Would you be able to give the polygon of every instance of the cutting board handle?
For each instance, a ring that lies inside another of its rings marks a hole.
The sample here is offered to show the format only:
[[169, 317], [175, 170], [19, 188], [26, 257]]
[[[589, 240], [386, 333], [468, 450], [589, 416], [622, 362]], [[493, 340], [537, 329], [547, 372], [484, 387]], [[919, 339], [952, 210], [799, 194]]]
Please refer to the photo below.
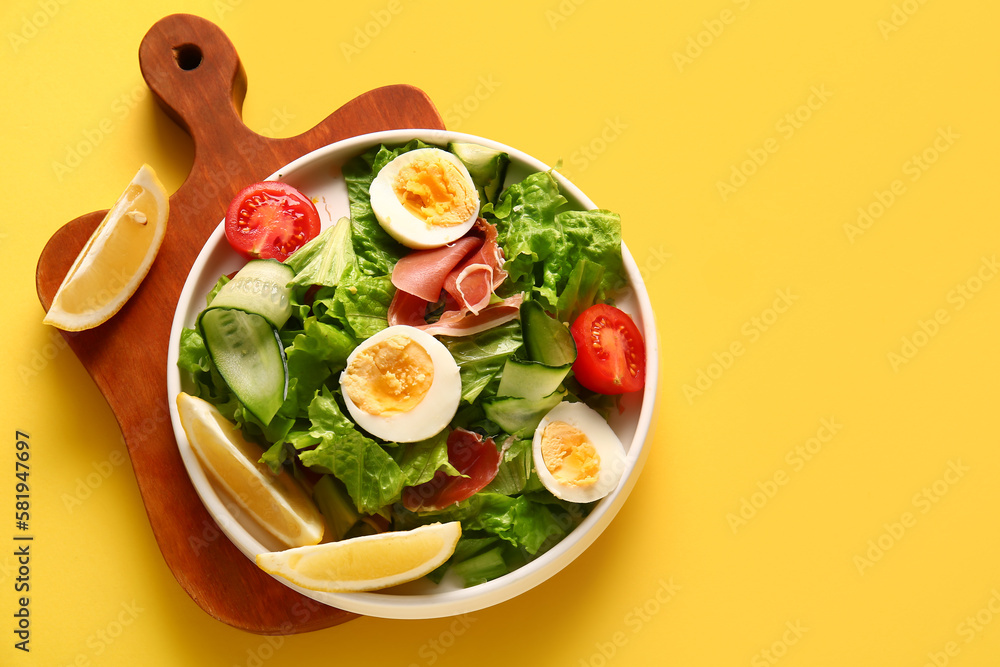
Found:
[[147, 84], [166, 112], [191, 135], [198, 146], [204, 132], [256, 135], [243, 124], [241, 117], [247, 86], [247, 78], [234, 46], [221, 29], [207, 20], [189, 15], [173, 14], [159, 21], [147, 32], [139, 47], [140, 70]]

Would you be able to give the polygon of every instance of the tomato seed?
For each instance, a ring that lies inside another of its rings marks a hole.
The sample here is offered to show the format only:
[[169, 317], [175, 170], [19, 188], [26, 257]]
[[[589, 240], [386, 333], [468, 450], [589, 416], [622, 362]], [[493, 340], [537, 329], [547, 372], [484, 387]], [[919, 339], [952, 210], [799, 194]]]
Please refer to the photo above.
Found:
[[609, 353], [605, 349], [602, 343], [602, 331], [610, 324], [607, 318], [603, 317], [598, 317], [593, 322], [591, 326], [591, 332], [592, 346], [599, 358], [606, 361], [609, 357]]

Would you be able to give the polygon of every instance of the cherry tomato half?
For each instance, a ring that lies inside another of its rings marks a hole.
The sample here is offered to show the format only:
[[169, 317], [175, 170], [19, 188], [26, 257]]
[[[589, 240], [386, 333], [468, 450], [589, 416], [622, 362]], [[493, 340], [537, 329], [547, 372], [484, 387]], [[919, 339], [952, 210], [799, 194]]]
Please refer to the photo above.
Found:
[[318, 235], [321, 227], [319, 216], [315, 206], [311, 200], [293, 187], [285, 183], [275, 181], [255, 183], [245, 188], [236, 195], [229, 207], [225, 221], [226, 236], [233, 249], [248, 259], [261, 258], [272, 258], [282, 261], [307, 242]]
[[644, 385], [646, 360], [644, 342], [639, 330], [629, 315], [611, 305], [597, 304], [582, 312], [570, 328], [578, 353], [573, 369], [576, 379], [586, 388], [602, 394], [621, 394], [641, 390]]

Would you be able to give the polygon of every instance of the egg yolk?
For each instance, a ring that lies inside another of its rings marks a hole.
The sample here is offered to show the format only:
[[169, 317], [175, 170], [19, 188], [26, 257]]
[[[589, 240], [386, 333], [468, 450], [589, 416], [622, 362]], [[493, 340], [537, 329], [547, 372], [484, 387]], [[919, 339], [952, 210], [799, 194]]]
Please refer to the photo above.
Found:
[[474, 189], [458, 168], [447, 160], [421, 157], [402, 167], [394, 180], [393, 189], [399, 202], [413, 215], [431, 227], [449, 227], [466, 223], [477, 211], [477, 201]]
[[582, 431], [564, 421], [551, 421], [544, 429], [541, 438], [541, 453], [544, 464], [557, 482], [564, 485], [582, 487], [593, 485], [597, 480], [600, 469], [600, 458], [594, 446]]
[[420, 345], [405, 335], [394, 335], [376, 343], [359, 352], [347, 367], [341, 386], [357, 407], [369, 414], [387, 416], [410, 411], [424, 399], [433, 381], [434, 369], [430, 354]]

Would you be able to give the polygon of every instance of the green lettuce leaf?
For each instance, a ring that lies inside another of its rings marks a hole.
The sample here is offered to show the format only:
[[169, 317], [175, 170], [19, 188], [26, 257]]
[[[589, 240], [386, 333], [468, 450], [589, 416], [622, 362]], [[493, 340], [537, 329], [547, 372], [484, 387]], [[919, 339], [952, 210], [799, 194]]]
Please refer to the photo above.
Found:
[[403, 485], [403, 474], [398, 464], [379, 444], [365, 436], [343, 414], [330, 391], [325, 388], [311, 402], [308, 411], [312, 426], [309, 431], [310, 435], [319, 439], [319, 444], [313, 449], [300, 451], [299, 458], [302, 463], [321, 472], [334, 475], [343, 482], [358, 511], [363, 514], [372, 514], [399, 499]]
[[291, 345], [285, 349], [290, 379], [287, 403], [291, 400], [294, 404], [294, 410], [289, 411], [293, 417], [305, 417], [310, 403], [318, 390], [337, 372], [345, 367], [347, 358], [356, 345], [354, 338], [342, 330], [332, 325], [319, 321], [314, 317], [308, 317], [304, 323], [304, 332], [296, 335]]
[[497, 536], [531, 555], [536, 555], [565, 536], [567, 528], [547, 504], [535, 501], [524, 496], [511, 497], [495, 493], [481, 492], [471, 498], [441, 512], [431, 514], [423, 518], [439, 521], [461, 520], [464, 530], [482, 530]]
[[567, 283], [558, 296], [556, 318], [562, 322], [573, 323], [581, 312], [595, 303], [605, 271], [604, 266], [582, 258], [570, 273]]
[[202, 337], [196, 329], [183, 328], [181, 334], [177, 363], [180, 368], [193, 374], [206, 373], [211, 370], [212, 364]]
[[522, 346], [520, 321], [514, 320], [497, 327], [469, 336], [451, 338], [443, 337], [439, 338], [449, 350], [459, 367], [462, 384], [462, 400], [468, 403], [474, 402], [499, 373], [507, 359]]
[[288, 449], [284, 442], [278, 442], [271, 445], [262, 455], [259, 461], [268, 465], [275, 475], [279, 474], [284, 463], [288, 456]]
[[340, 277], [340, 283], [331, 295], [330, 288], [324, 288], [317, 292], [313, 311], [324, 314], [320, 318], [339, 323], [352, 333], [357, 340], [364, 340], [387, 327], [388, 308], [396, 291], [388, 275], [378, 276], [365, 275], [355, 267], [351, 267]]
[[229, 277], [223, 274], [218, 280], [206, 297], [206, 305], [210, 305], [221, 288], [230, 281]]
[[399, 448], [399, 454], [396, 458], [403, 475], [404, 486], [414, 486], [431, 480], [439, 469], [449, 475], [458, 475], [462, 474], [448, 461], [447, 442], [448, 430], [446, 429], [437, 435], [429, 439]]
[[538, 172], [511, 186], [506, 190], [499, 205], [488, 214], [496, 219], [500, 243], [507, 260], [505, 267], [514, 286], [524, 289], [534, 289], [546, 309], [556, 311], [559, 305], [558, 296], [570, 282], [571, 274], [581, 262], [586, 261], [604, 268], [603, 273], [597, 281], [595, 296], [597, 300], [605, 299], [625, 284], [621, 252], [621, 231], [620, 216], [607, 210], [578, 211], [562, 210], [567, 201], [561, 194], [557, 182], [551, 172]]
[[264, 424], [248, 411], [238, 402], [231, 418], [243, 431], [246, 436], [251, 440], [261, 444], [264, 449], [269, 449], [272, 443], [283, 441], [295, 424], [295, 413], [298, 409], [298, 404], [293, 395], [291, 385], [295, 382], [294, 378], [290, 382], [290, 392], [276, 414], [271, 419], [268, 423]]
[[509, 281], [519, 284], [534, 282], [535, 265], [552, 255], [560, 241], [560, 230], [556, 227], [555, 218], [558, 211], [567, 201], [561, 194], [557, 182], [550, 172], [537, 172], [510, 186], [501, 197], [501, 203], [493, 213], [496, 217], [499, 239], [506, 261], [504, 268], [509, 274]]
[[355, 258], [351, 235], [351, 224], [349, 218], [342, 218], [334, 225], [329, 227], [316, 237], [307, 243], [286, 260], [286, 264], [292, 267], [296, 274], [290, 284], [301, 286], [320, 285], [334, 287], [338, 284], [342, 275], [348, 267], [353, 266]]
[[505, 450], [496, 477], [482, 490], [505, 495], [512, 496], [524, 491], [533, 470], [532, 440], [527, 439], [513, 441]]
[[604, 271], [598, 283], [596, 301], [606, 300], [616, 291], [626, 286], [621, 249], [621, 220], [617, 213], [601, 209], [583, 211], [564, 211], [556, 216], [556, 223], [562, 231], [563, 240], [553, 258], [545, 263], [545, 280], [541, 292], [549, 301], [552, 306], [556, 305], [556, 295], [566, 286], [570, 273], [580, 263], [585, 261], [603, 267]]
[[426, 143], [414, 140], [405, 145], [390, 149], [384, 146], [375, 147], [344, 164], [342, 173], [347, 186], [351, 217], [353, 245], [357, 258], [357, 266], [364, 273], [372, 275], [388, 275], [397, 260], [408, 253], [409, 249], [395, 241], [379, 224], [370, 203], [369, 188], [375, 176], [386, 164], [399, 155], [414, 149], [428, 147]]

